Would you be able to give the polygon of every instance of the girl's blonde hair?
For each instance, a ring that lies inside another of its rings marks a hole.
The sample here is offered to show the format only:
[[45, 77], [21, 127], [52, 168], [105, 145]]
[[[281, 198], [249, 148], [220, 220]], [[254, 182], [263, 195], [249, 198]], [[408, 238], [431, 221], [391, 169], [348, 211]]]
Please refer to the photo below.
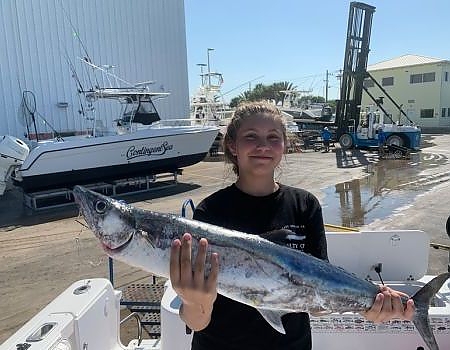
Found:
[[280, 124], [281, 129], [285, 145], [287, 144], [287, 135], [285, 122], [278, 108], [274, 105], [264, 101], [259, 101], [257, 102], [245, 102], [240, 104], [235, 111], [233, 116], [227, 128], [223, 141], [224, 158], [226, 162], [233, 164], [233, 172], [237, 175], [239, 175], [238, 163], [237, 162], [237, 157], [232, 154], [228, 146], [236, 141], [237, 133], [243, 122], [250, 117], [258, 116], [272, 120]]

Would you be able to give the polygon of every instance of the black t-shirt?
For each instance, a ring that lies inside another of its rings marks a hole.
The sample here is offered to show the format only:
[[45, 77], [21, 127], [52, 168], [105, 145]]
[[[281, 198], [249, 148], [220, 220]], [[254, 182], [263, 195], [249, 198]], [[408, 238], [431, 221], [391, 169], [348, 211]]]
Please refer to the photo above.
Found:
[[[275, 236], [270, 236], [271, 240], [305, 252], [327, 261], [327, 249], [321, 207], [316, 197], [307, 191], [280, 184], [278, 191], [266, 196], [253, 196], [240, 191], [234, 184], [212, 194], [201, 202], [194, 211], [194, 219], [251, 234], [263, 235], [268, 232], [282, 229], [289, 230], [295, 233], [297, 237], [293, 240], [279, 239]], [[192, 344], [192, 350], [231, 350], [235, 349], [256, 350], [295, 350], [311, 350], [311, 334], [308, 313], [288, 313], [281, 318], [286, 332], [285, 336], [278, 332], [265, 320], [255, 308], [235, 301], [219, 294], [214, 304], [210, 324], [204, 329], [194, 333]]]

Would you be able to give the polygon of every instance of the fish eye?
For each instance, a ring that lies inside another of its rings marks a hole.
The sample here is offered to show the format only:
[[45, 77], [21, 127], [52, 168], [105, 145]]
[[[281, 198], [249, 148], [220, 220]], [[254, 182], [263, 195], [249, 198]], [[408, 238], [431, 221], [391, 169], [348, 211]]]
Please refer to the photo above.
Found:
[[107, 203], [105, 201], [99, 200], [95, 202], [95, 209], [98, 214], [102, 214], [105, 213], [107, 207]]

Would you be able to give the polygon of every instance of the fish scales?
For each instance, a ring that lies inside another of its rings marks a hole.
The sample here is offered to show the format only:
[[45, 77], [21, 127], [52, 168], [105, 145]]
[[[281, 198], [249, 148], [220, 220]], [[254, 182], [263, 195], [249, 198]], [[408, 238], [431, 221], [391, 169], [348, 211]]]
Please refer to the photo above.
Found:
[[[250, 235], [236, 231], [216, 227], [212, 225], [179, 217], [171, 214], [160, 214], [149, 221], [147, 211], [136, 210], [136, 227], [143, 232], [151, 232], [156, 249], [165, 250], [170, 254], [170, 247], [173, 240], [180, 237], [186, 232], [191, 232], [193, 239], [193, 251], [197, 250], [198, 241], [203, 237], [208, 239], [210, 251], [217, 252], [219, 256], [219, 272], [218, 289], [223, 295], [252, 306], [275, 308], [292, 311], [306, 311], [317, 310], [333, 312], [363, 311], [370, 307], [379, 288], [371, 283], [360, 279], [345, 271], [298, 251], [275, 244], [256, 235]], [[165, 272], [160, 272], [164, 277], [168, 277], [168, 258], [166, 254], [158, 263], [166, 267]], [[245, 279], [235, 288], [237, 277], [245, 272]], [[310, 260], [310, 264], [303, 264], [300, 255], [305, 255]], [[349, 280], [346, 285], [341, 284], [344, 279]], [[357, 295], [356, 299], [348, 296]]]
[[[308, 312], [312, 314], [338, 312], [361, 312], [370, 308], [379, 290], [377, 286], [325, 261], [321, 260], [297, 250], [276, 244], [270, 241], [270, 232], [262, 237], [231, 230], [171, 214], [166, 214], [138, 209], [124, 203], [91, 191], [80, 186], [76, 186], [73, 192], [76, 200], [87, 223], [109, 256], [157, 275], [169, 278], [169, 268], [171, 245], [174, 239], [181, 238], [186, 231], [192, 235], [193, 252], [197, 250], [199, 239], [206, 238], [209, 243], [209, 253], [218, 252], [219, 259], [218, 292], [230, 298], [256, 308], [272, 327], [284, 334], [281, 316], [289, 312]], [[430, 302], [446, 280], [450, 277], [450, 273], [443, 273], [435, 278], [413, 295], [416, 311], [413, 321], [428, 348], [432, 350], [439, 350], [428, 320], [428, 310]], [[281, 230], [274, 233], [277, 237], [293, 233], [287, 230]]]

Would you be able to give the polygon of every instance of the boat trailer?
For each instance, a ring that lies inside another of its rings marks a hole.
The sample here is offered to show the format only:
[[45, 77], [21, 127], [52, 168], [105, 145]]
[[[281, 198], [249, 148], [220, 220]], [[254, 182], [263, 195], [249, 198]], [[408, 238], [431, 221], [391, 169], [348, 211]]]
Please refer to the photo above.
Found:
[[[91, 190], [111, 197], [148, 192], [172, 187], [178, 185], [178, 175], [182, 175], [182, 169], [178, 169], [174, 171], [166, 173], [149, 175], [141, 177], [129, 178], [91, 184], [83, 186]], [[73, 205], [74, 201], [74, 197], [72, 192], [72, 188], [60, 188], [52, 190], [27, 193], [23, 192], [23, 201], [26, 207], [36, 211]]]

